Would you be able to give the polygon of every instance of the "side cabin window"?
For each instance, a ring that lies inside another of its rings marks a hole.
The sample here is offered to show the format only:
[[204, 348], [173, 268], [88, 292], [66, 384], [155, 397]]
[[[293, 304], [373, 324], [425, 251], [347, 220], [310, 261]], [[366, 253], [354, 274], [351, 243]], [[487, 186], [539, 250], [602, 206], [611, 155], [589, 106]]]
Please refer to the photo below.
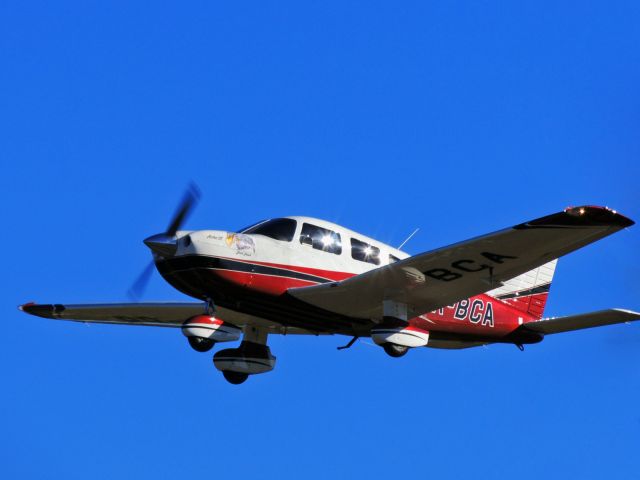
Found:
[[380, 249], [376, 247], [366, 243], [353, 238], [351, 238], [351, 250], [352, 258], [361, 261], [371, 263], [376, 265], [380, 265]]
[[401, 260], [397, 257], [391, 254], [389, 254], [389, 264], [395, 263], [399, 261]]
[[289, 242], [293, 240], [297, 224], [296, 220], [285, 218], [278, 218], [261, 222], [245, 229], [240, 232], [246, 234], [260, 234], [276, 240]]
[[305, 222], [302, 227], [300, 238], [300, 243], [304, 245], [308, 245], [315, 249], [321, 250], [338, 255], [342, 253], [342, 246], [340, 234], [328, 229], [322, 228]]

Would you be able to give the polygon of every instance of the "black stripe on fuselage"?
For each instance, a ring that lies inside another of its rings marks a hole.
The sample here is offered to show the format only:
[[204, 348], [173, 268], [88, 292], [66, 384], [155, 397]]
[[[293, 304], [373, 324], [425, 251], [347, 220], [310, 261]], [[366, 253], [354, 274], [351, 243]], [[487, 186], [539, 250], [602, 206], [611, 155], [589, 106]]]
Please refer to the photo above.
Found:
[[518, 298], [528, 296], [545, 293], [548, 293], [550, 290], [550, 283], [531, 288], [526, 290], [498, 295], [495, 298], [502, 300], [514, 298]]
[[[218, 306], [269, 320], [285, 326], [297, 327], [320, 333], [339, 333], [354, 335], [354, 325], [365, 325], [370, 323], [369, 319], [353, 318], [325, 310], [302, 301], [285, 293], [279, 296], [268, 295], [228, 281], [214, 274], [215, 268], [206, 266], [211, 265], [195, 259], [195, 255], [156, 260], [156, 265], [160, 274], [174, 287], [187, 295], [204, 300], [212, 299]], [[286, 271], [287, 276], [292, 272]]]
[[189, 255], [185, 256], [171, 258], [172, 270], [177, 271], [195, 268], [199, 268], [219, 270], [225, 270], [237, 272], [267, 275], [300, 280], [317, 283], [328, 283], [334, 281], [327, 278], [284, 268], [269, 266], [248, 262], [218, 257], [199, 255]]

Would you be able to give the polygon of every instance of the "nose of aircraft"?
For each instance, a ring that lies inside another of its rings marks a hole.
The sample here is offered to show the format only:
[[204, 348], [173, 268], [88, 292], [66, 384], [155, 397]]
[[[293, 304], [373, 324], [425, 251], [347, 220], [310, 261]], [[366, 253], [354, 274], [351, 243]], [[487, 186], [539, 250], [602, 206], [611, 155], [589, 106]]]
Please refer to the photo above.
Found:
[[165, 233], [159, 233], [161, 234], [156, 234], [149, 237], [144, 240], [144, 244], [150, 249], [154, 252], [163, 256], [171, 256], [175, 255], [177, 248], [177, 241], [175, 236], [170, 236]]

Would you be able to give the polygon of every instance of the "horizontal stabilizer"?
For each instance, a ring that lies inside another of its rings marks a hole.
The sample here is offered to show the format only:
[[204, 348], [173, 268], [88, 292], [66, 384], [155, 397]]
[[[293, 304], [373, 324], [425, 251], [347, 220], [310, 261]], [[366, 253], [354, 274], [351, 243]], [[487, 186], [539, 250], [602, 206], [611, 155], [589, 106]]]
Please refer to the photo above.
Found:
[[610, 309], [599, 311], [562, 317], [549, 318], [527, 323], [519, 327], [519, 330], [525, 330], [543, 334], [551, 334], [602, 326], [628, 322], [640, 319], [640, 313], [628, 310], [618, 309]]

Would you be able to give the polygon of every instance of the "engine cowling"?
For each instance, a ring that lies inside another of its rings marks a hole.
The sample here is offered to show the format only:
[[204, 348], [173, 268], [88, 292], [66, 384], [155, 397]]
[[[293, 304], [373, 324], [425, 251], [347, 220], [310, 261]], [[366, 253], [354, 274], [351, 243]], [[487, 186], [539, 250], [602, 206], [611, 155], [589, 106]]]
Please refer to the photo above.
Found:
[[215, 317], [207, 315], [197, 315], [184, 322], [181, 328], [183, 334], [187, 337], [193, 337], [205, 339], [215, 342], [226, 342], [239, 340], [242, 334], [242, 330]]
[[247, 341], [243, 341], [238, 348], [234, 348], [222, 350], [216, 353], [213, 358], [213, 362], [216, 368], [223, 372], [232, 372], [249, 375], [270, 372], [275, 366], [276, 358], [272, 355], [268, 346]]
[[379, 345], [384, 345], [390, 343], [396, 345], [413, 348], [426, 346], [429, 339], [429, 332], [413, 326], [408, 325], [404, 326], [398, 326], [390, 327], [380, 326], [371, 330], [371, 337], [374, 342]]

